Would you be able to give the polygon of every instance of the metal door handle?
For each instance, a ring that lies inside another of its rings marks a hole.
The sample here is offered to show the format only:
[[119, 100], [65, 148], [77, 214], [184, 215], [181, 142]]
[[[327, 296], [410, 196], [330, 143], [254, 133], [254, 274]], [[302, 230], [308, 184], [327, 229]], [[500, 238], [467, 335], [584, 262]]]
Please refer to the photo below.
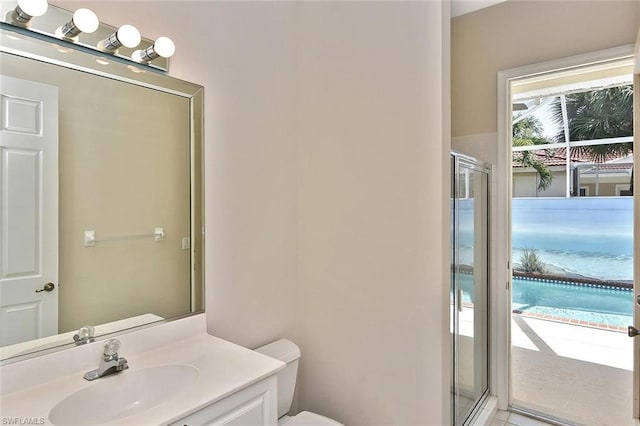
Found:
[[36, 293], [46, 291], [46, 292], [50, 292], [54, 290], [55, 289], [55, 285], [53, 283], [49, 282], [44, 285], [42, 289], [36, 290], [35, 291]]
[[632, 326], [628, 326], [628, 336], [630, 337], [634, 337], [639, 335], [640, 333], [638, 329]]

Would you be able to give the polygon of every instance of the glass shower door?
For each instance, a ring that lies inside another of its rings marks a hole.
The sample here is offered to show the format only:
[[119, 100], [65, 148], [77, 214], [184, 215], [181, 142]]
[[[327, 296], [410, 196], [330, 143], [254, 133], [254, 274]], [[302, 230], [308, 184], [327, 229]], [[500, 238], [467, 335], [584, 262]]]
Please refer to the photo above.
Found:
[[452, 259], [451, 314], [452, 345], [454, 358], [452, 384], [452, 425], [461, 426], [468, 422], [477, 411], [488, 392], [488, 323], [489, 247], [488, 243], [489, 213], [489, 168], [477, 160], [456, 154], [452, 156]]

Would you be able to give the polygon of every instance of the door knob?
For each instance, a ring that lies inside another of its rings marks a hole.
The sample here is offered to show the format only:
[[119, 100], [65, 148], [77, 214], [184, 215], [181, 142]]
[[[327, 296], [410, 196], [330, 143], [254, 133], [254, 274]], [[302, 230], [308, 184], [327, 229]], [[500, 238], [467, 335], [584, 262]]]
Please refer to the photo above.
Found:
[[639, 330], [636, 328], [632, 326], [628, 326], [628, 336], [630, 337], [634, 337], [640, 334]]
[[55, 285], [53, 283], [49, 282], [44, 285], [42, 289], [36, 290], [35, 291], [36, 293], [46, 291], [46, 292], [50, 292], [54, 290], [55, 289]]

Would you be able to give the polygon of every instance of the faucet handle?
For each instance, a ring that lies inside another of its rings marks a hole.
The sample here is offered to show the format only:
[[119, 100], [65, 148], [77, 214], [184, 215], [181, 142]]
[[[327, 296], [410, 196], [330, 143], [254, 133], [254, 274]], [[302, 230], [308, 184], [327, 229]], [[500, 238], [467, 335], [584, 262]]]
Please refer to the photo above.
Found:
[[107, 356], [112, 356], [117, 355], [121, 344], [119, 340], [117, 339], [110, 339], [105, 342], [104, 349], [104, 355]]
[[88, 325], [81, 327], [78, 331], [73, 337], [74, 340], [77, 345], [93, 342], [95, 341], [95, 327]]
[[120, 357], [117, 364], [116, 371], [121, 371], [125, 370], [129, 368], [128, 363], [128, 362], [125, 357]]

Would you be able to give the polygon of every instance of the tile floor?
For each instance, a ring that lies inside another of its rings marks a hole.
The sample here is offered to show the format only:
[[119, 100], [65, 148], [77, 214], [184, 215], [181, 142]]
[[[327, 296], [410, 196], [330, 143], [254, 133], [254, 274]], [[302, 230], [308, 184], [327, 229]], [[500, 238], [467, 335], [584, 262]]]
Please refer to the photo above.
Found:
[[495, 417], [490, 426], [545, 426], [549, 424], [547, 423], [518, 414], [505, 411], [498, 411]]

